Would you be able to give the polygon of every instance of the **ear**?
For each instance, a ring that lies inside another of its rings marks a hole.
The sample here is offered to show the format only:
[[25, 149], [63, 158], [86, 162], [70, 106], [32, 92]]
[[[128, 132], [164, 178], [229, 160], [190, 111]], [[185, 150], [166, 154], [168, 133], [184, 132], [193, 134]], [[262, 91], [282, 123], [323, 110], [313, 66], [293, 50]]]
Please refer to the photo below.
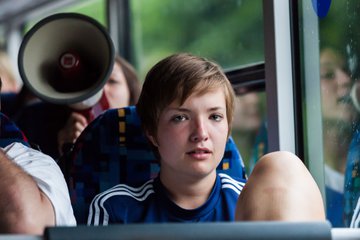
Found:
[[147, 132], [145, 133], [147, 138], [148, 138], [151, 143], [156, 147], [158, 147], [158, 144], [156, 138], [149, 133], [149, 131], [145, 131]]

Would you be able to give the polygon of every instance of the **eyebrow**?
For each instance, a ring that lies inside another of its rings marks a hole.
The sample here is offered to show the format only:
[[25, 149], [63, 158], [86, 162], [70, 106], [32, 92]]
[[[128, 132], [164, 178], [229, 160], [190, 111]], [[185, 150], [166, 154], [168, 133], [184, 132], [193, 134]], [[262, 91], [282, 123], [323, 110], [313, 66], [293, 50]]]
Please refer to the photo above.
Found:
[[[176, 111], [187, 112], [191, 112], [191, 110], [186, 108], [181, 107], [175, 108], [177, 107], [171, 107], [173, 108], [168, 108], [167, 111]], [[226, 108], [218, 106], [219, 107], [212, 107], [206, 110], [209, 112], [211, 112], [221, 110], [226, 110]]]

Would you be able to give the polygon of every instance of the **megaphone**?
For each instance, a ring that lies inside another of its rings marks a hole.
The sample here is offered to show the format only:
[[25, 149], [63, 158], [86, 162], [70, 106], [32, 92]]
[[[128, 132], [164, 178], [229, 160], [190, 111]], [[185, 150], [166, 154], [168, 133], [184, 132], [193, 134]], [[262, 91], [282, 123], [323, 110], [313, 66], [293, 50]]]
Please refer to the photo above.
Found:
[[112, 41], [106, 30], [95, 20], [87, 16], [76, 13], [58, 13], [45, 18], [40, 21], [31, 28], [24, 37], [19, 50], [18, 61], [19, 71], [24, 83], [28, 89], [38, 97], [44, 101], [56, 104], [65, 104], [77, 110], [82, 110], [93, 106], [100, 101], [103, 95], [102, 90], [111, 73], [114, 63], [115, 53]]

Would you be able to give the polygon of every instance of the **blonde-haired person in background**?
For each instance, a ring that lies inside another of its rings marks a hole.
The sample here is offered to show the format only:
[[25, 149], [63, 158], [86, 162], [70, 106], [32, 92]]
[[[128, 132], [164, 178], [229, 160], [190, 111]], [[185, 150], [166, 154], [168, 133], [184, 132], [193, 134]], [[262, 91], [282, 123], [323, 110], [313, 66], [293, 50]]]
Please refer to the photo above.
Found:
[[7, 53], [3, 51], [0, 51], [0, 71], [2, 82], [1, 94], [2, 93], [16, 93], [18, 92], [20, 87], [19, 83], [18, 83], [14, 73], [14, 69]]

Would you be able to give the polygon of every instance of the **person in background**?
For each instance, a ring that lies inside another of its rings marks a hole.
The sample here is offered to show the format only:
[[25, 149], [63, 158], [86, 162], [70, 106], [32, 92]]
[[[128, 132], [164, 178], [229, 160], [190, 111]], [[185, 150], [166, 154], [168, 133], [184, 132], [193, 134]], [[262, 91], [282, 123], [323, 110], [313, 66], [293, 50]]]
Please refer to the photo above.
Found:
[[[57, 163], [50, 157], [19, 142], [15, 142], [5, 146], [0, 146], [0, 187], [1, 191], [0, 198], [0, 233], [35, 234], [42, 235], [46, 226], [75, 226], [76, 222], [70, 200], [67, 186], [63, 175]], [[0, 132], [0, 139], [4, 133]], [[1, 88], [1, 78], [0, 80], [0, 90]]]
[[20, 90], [20, 85], [16, 79], [12, 63], [7, 53], [3, 51], [0, 51], [0, 73], [2, 80], [2, 84], [3, 84], [1, 92], [1, 97], [2, 101], [1, 105], [2, 112], [6, 114], [8, 117], [12, 118], [14, 113], [19, 110], [19, 104], [23, 99], [24, 93], [23, 86]]
[[2, 85], [1, 93], [16, 93], [19, 91], [20, 87], [18, 82], [15, 76], [13, 67], [9, 57], [6, 52], [2, 51], [0, 51], [0, 71], [2, 82], [3, 87]]
[[[344, 227], [344, 175], [350, 143], [353, 133], [356, 132], [358, 119], [359, 115], [356, 112], [349, 98], [352, 81], [349, 71], [346, 67], [346, 61], [344, 55], [339, 51], [332, 47], [323, 47], [320, 52], [320, 80], [322, 108], [324, 161], [326, 194], [326, 207], [327, 219], [331, 222], [333, 227]], [[257, 153], [253, 159], [253, 165], [257, 164], [258, 155], [262, 155], [264, 151], [267, 152], [267, 130], [264, 124], [260, 130], [257, 137], [255, 149]]]
[[[261, 100], [258, 92], [250, 92], [245, 94], [237, 95], [235, 101], [234, 120], [232, 124], [232, 136], [238, 147], [245, 164], [247, 174], [251, 173], [250, 172], [250, 160], [253, 152], [253, 148], [255, 143], [256, 137], [259, 130], [263, 121], [262, 115], [262, 111]], [[237, 94], [239, 89], [235, 88], [235, 91]]]
[[[85, 127], [87, 126], [88, 122], [86, 118], [69, 107], [65, 105], [58, 105], [47, 103], [41, 103], [28, 106], [24, 108], [21, 112], [16, 115], [15, 122], [24, 132], [31, 143], [38, 145], [40, 150], [45, 153], [58, 160], [64, 152], [71, 148], [72, 144], [80, 134]], [[141, 88], [141, 86], [134, 68], [124, 59], [117, 55], [111, 75], [104, 87], [103, 90], [109, 104], [109, 108], [117, 108], [130, 105], [134, 105], [137, 101]]]
[[[105, 85], [103, 89], [106, 97], [109, 104], [109, 108], [119, 108], [131, 105], [135, 105], [137, 101], [140, 94], [141, 87], [135, 70], [131, 64], [124, 59], [119, 56], [116, 56], [114, 65], [113, 70], [109, 79]], [[88, 124], [86, 117], [76, 112], [72, 112], [67, 121], [64, 127], [59, 131], [57, 136], [58, 146], [60, 154], [62, 154], [63, 145], [67, 143], [74, 143], [77, 138]]]
[[358, 121], [358, 115], [354, 107], [349, 100], [350, 91], [352, 84], [352, 80], [349, 72], [346, 68], [346, 60], [343, 54], [334, 48], [325, 47], [320, 50], [320, 80], [322, 107], [324, 158], [326, 195], [327, 217], [331, 222], [333, 227], [344, 227], [343, 213], [344, 205], [343, 196], [344, 198], [344, 176], [349, 146]]
[[266, 155], [259, 161], [247, 183], [245, 179], [234, 178], [226, 174], [217, 173], [216, 169], [223, 156], [227, 139], [230, 135], [234, 110], [234, 93], [231, 84], [220, 67], [207, 59], [184, 53], [172, 55], [158, 62], [147, 74], [137, 106], [137, 110], [145, 133], [160, 163], [160, 173], [155, 179], [151, 179], [138, 188], [120, 184], [96, 196], [91, 203], [89, 211], [88, 224], [95, 225], [166, 222], [202, 222], [248, 220], [291, 220], [295, 221], [318, 220], [325, 220], [322, 198], [319, 189], [304, 165], [294, 154], [287, 152], [277, 152]]

